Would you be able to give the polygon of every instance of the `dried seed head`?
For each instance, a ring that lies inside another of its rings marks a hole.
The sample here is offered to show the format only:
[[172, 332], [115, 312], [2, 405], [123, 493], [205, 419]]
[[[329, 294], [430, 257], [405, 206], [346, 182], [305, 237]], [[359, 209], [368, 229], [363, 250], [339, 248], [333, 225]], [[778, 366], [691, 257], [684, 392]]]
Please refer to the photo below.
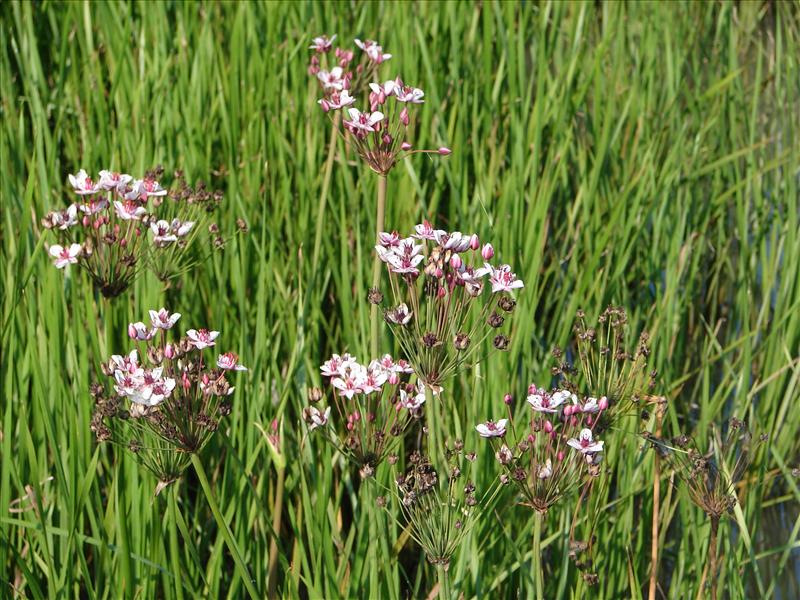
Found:
[[508, 296], [502, 296], [498, 301], [498, 306], [506, 312], [511, 313], [514, 309], [516, 305], [516, 301], [512, 297]]
[[503, 335], [499, 335], [494, 338], [493, 343], [495, 347], [499, 350], [506, 350], [509, 344], [509, 340], [507, 336]]
[[314, 404], [320, 401], [323, 397], [323, 393], [321, 389], [317, 387], [310, 387], [307, 392], [307, 398], [310, 404]]
[[498, 328], [502, 326], [504, 322], [504, 317], [494, 311], [489, 317], [487, 321], [491, 328]]
[[465, 350], [469, 346], [470, 342], [470, 338], [464, 333], [458, 333], [454, 338], [453, 342], [454, 346], [457, 350]]
[[427, 348], [432, 348], [439, 345], [441, 343], [438, 339], [435, 333], [431, 332], [426, 332], [422, 337], [422, 341], [423, 345]]
[[370, 288], [367, 295], [367, 299], [370, 304], [379, 305], [383, 302], [384, 297], [381, 291], [377, 288]]

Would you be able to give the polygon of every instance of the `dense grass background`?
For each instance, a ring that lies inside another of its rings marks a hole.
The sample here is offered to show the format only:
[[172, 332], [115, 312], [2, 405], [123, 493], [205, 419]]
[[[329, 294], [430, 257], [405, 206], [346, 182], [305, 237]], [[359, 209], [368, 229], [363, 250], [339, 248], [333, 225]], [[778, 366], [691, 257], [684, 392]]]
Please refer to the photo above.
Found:
[[[513, 320], [513, 347], [460, 377], [452, 392], [462, 411], [447, 417], [446, 428], [480, 451], [472, 423], [497, 414], [503, 392], [521, 394], [529, 381], [549, 382], [550, 347], [567, 342], [577, 308], [594, 315], [609, 301], [628, 307], [634, 333], [645, 327], [653, 338], [652, 362], [669, 405], [664, 427], [705, 438], [709, 424], [737, 415], [770, 435], [750, 479], [740, 488], [741, 512], [722, 526], [722, 590], [731, 597], [798, 597], [800, 535], [797, 404], [800, 393], [800, 214], [800, 8], [797, 3], [466, 4], [312, 3], [4, 3], [0, 9], [2, 120], [2, 396], [0, 400], [0, 597], [240, 597], [245, 593], [193, 474], [177, 486], [180, 543], [167, 535], [167, 493], [153, 499], [154, 480], [123, 453], [97, 446], [88, 428], [92, 408], [87, 389], [100, 359], [126, 348], [124, 325], [163, 304], [184, 314], [183, 326], [212, 324], [253, 370], [241, 380], [227, 427], [203, 454], [219, 498], [260, 590], [265, 588], [277, 476], [259, 425], [282, 418], [287, 467], [279, 548], [278, 591], [288, 597], [423, 597], [434, 586], [436, 574], [413, 543], [386, 529], [380, 586], [367, 590], [361, 567], [377, 541], [369, 538], [354, 474], [298, 423], [307, 385], [319, 383], [317, 365], [333, 351], [349, 350], [365, 358], [369, 328], [365, 296], [373, 244], [375, 180], [340, 143], [325, 212], [317, 218], [330, 127], [316, 105], [317, 89], [306, 74], [310, 36], [375, 37], [395, 56], [380, 71], [387, 79], [398, 74], [427, 91], [418, 131], [419, 146], [449, 144], [455, 153], [445, 160], [414, 157], [390, 176], [387, 225], [404, 231], [426, 216], [444, 227], [479, 232], [527, 282]], [[146, 278], [113, 304], [97, 298], [77, 269], [66, 276], [52, 267], [41, 242], [40, 216], [67, 203], [66, 174], [111, 167], [137, 174], [158, 163], [225, 190], [224, 227], [244, 217], [252, 230], [169, 290]], [[544, 531], [548, 597], [636, 597], [646, 586], [650, 564], [653, 459], [635, 435], [643, 425], [633, 422], [615, 436], [617, 463], [602, 497], [596, 563], [600, 584], [579, 592], [577, 571], [564, 559], [571, 503], [551, 515]], [[455, 588], [467, 597], [528, 595], [532, 516], [508, 495], [466, 540], [451, 569]], [[709, 524], [680, 490], [662, 500], [660, 590], [671, 599], [699, 595]], [[486, 452], [479, 458], [479, 484], [487, 485], [497, 472]]]

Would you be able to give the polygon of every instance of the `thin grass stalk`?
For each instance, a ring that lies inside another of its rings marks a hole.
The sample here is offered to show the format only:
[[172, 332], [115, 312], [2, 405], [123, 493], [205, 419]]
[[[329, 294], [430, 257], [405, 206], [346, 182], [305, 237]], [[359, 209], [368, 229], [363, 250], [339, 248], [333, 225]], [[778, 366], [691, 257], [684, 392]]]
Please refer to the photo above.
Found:
[[317, 270], [323, 234], [324, 229], [322, 225], [324, 218], [330, 186], [333, 162], [336, 153], [339, 124], [342, 115], [337, 111], [333, 118], [333, 125], [328, 145], [328, 155], [325, 163], [322, 186], [319, 199], [316, 223], [316, 232], [312, 258], [312, 265], [314, 269], [314, 276], [317, 277]]
[[178, 541], [178, 527], [177, 523], [178, 515], [177, 500], [179, 485], [176, 483], [171, 486], [172, 489], [169, 494], [169, 534], [170, 556], [175, 585], [175, 592], [177, 600], [183, 600], [184, 596], [183, 591], [183, 584], [180, 554], [180, 547]]
[[541, 540], [542, 524], [545, 514], [537, 510], [534, 513], [534, 521], [533, 544], [532, 552], [533, 574], [535, 585], [536, 600], [544, 600], [543, 587], [543, 578], [541, 554]]
[[[661, 460], [659, 452], [654, 452], [654, 459], [653, 503], [653, 509], [651, 533], [651, 567], [648, 596], [649, 600], [655, 600], [657, 587], [658, 563], [659, 528], [660, 522], [659, 518], [660, 512], [660, 488]], [[656, 436], [660, 439], [662, 434], [663, 412], [663, 399], [659, 399], [656, 414]]]
[[450, 600], [451, 596], [450, 583], [449, 578], [448, 565], [437, 564], [438, 588], [438, 597], [442, 600]]
[[365, 489], [362, 495], [362, 509], [365, 510], [368, 516], [368, 528], [370, 551], [368, 551], [368, 583], [369, 589], [373, 594], [378, 590], [379, 582], [379, 554], [381, 546], [372, 546], [373, 542], [379, 539], [376, 537], [382, 534], [379, 531], [375, 512], [376, 500], [376, 496], [374, 482], [367, 481], [363, 481], [362, 484]]
[[285, 467], [278, 467], [277, 472], [278, 476], [273, 507], [272, 527], [273, 535], [270, 544], [268, 570], [268, 588], [267, 597], [270, 599], [276, 598], [278, 551], [277, 541], [280, 536], [280, 532], [285, 476]]
[[207, 501], [219, 528], [227, 545], [234, 559], [234, 561], [250, 597], [253, 600], [257, 600], [261, 597], [258, 593], [250, 576], [247, 567], [230, 530], [220, 510], [209, 483], [201, 460], [198, 455], [193, 453], [191, 456], [191, 460], [201, 484]]
[[[376, 229], [375, 240], [377, 240], [378, 236], [384, 229], [385, 209], [387, 186], [387, 178], [379, 175], [377, 189], [376, 224]], [[379, 355], [379, 308], [377, 304], [372, 304], [370, 316], [371, 322], [371, 356], [376, 357]], [[373, 263], [372, 284], [372, 289], [379, 288], [381, 271], [381, 261], [376, 252]]]
[[717, 539], [719, 523], [719, 517], [713, 516], [711, 518], [711, 532], [708, 551], [708, 562], [709, 568], [708, 579], [711, 589], [711, 600], [717, 600], [717, 583], [716, 578], [717, 556]]

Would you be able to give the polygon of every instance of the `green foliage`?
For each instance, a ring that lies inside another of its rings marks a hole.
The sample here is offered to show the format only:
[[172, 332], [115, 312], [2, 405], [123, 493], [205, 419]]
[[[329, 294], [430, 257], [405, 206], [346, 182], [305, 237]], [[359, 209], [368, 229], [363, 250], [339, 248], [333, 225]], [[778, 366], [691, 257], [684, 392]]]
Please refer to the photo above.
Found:
[[[185, 322], [217, 326], [251, 371], [241, 379], [231, 416], [202, 454], [214, 493], [258, 589], [266, 591], [270, 543], [279, 522], [277, 592], [286, 597], [424, 597], [436, 583], [437, 572], [402, 528], [359, 493], [358, 477], [300, 422], [307, 386], [320, 384], [318, 365], [333, 352], [349, 351], [366, 360], [376, 178], [338, 141], [325, 211], [319, 213], [330, 131], [306, 71], [311, 36], [337, 33], [343, 45], [355, 37], [377, 38], [394, 57], [380, 71], [387, 79], [398, 74], [427, 93], [415, 144], [455, 150], [447, 159], [414, 156], [389, 175], [386, 228], [405, 231], [425, 217], [446, 228], [479, 232], [526, 283], [510, 325], [511, 347], [460, 376], [450, 396], [460, 409], [440, 412], [438, 430], [478, 451], [475, 485], [484, 490], [499, 472], [487, 444], [478, 441], [473, 424], [502, 413], [505, 392], [521, 397], [528, 383], [550, 384], [550, 347], [567, 344], [578, 308], [596, 316], [609, 303], [627, 307], [631, 331], [648, 330], [661, 394], [667, 396], [666, 433], [691, 432], [704, 447], [710, 424], [735, 415], [769, 436], [740, 490], [741, 504], [720, 529], [719, 577], [730, 597], [795, 596], [799, 531], [797, 400], [800, 390], [800, 181], [800, 12], [796, 3], [420, 3], [5, 3], [0, 8], [2, 257], [2, 393], [0, 397], [0, 592], [34, 598], [242, 598], [246, 590], [196, 477], [190, 473], [168, 493], [153, 497], [156, 480], [123, 452], [97, 445], [89, 429], [93, 403], [88, 390], [101, 360], [127, 347], [126, 324], [163, 305], [184, 314]], [[158, 163], [225, 191], [219, 228], [231, 232], [242, 217], [251, 229], [166, 289], [149, 274], [118, 299], [104, 301], [78, 269], [65, 274], [51, 266], [39, 221], [46, 211], [67, 206], [66, 174], [109, 167], [140, 173]], [[637, 435], [643, 425], [627, 420], [608, 443], [610, 472], [594, 490], [596, 597], [626, 597], [649, 578], [653, 458]], [[468, 598], [534, 593], [530, 569], [534, 516], [508, 493], [470, 531], [449, 567], [449, 587]], [[659, 582], [669, 598], [695, 597], [702, 575], [710, 524], [663, 472]], [[567, 557], [571, 503], [549, 512], [542, 531], [545, 597], [581, 597], [584, 583]], [[282, 421], [285, 487], [279, 488], [266, 430], [273, 419]], [[283, 518], [273, 521], [274, 494], [283, 489]], [[774, 513], [788, 520], [767, 529]]]

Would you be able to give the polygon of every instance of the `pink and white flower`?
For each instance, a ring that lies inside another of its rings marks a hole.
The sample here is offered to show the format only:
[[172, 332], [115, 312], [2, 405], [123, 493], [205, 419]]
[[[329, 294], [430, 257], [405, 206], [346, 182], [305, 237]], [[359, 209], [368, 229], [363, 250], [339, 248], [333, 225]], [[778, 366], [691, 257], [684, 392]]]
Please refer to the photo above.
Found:
[[333, 41], [336, 39], [337, 35], [334, 34], [330, 39], [326, 35], [322, 35], [314, 38], [313, 37], [312, 44], [309, 48], [319, 53], [326, 53], [331, 50]]
[[415, 233], [412, 237], [419, 239], [422, 239], [434, 241], [441, 235], [446, 233], [446, 231], [434, 229], [431, 224], [431, 223], [426, 220], [422, 223], [415, 226]]
[[152, 326], [157, 329], [162, 329], [166, 330], [172, 328], [181, 317], [181, 313], [175, 313], [171, 314], [164, 308], [162, 308], [157, 311], [153, 310], [148, 311], [151, 319]]
[[408, 410], [418, 410], [425, 402], [426, 398], [423, 386], [418, 385], [414, 393], [407, 393], [405, 389], [400, 389], [400, 395], [399, 406]]
[[248, 371], [247, 367], [241, 365], [238, 361], [238, 355], [232, 352], [227, 352], [218, 356], [217, 363], [218, 368], [225, 370], [244, 371]]
[[154, 235], [153, 240], [158, 247], [165, 247], [171, 243], [177, 241], [177, 237], [174, 233], [170, 223], [164, 220], [160, 220], [149, 225]]
[[100, 212], [108, 207], [108, 200], [104, 197], [93, 197], [88, 199], [88, 201], [84, 202], [79, 205], [79, 209], [86, 215], [91, 216]]
[[504, 418], [494, 422], [490, 420], [484, 423], [477, 425], [476, 429], [480, 436], [485, 438], [500, 437], [504, 436], [506, 432], [506, 427], [509, 420]]
[[395, 86], [393, 89], [395, 97], [399, 102], [417, 104], [423, 103], [424, 91], [418, 88], [407, 86]]
[[449, 232], [438, 230], [435, 233], [435, 241], [445, 249], [449, 249], [453, 252], [462, 253], [469, 249], [470, 245], [471, 236], [463, 234], [459, 231]]
[[71, 264], [77, 264], [82, 251], [82, 245], [74, 243], [67, 247], [65, 247], [55, 244], [50, 246], [49, 251], [50, 255], [55, 259], [54, 263], [57, 269], [61, 269]]
[[335, 377], [343, 374], [357, 364], [356, 358], [347, 353], [341, 356], [337, 354], [335, 354], [320, 367], [321, 374], [326, 377]]
[[66, 210], [54, 213], [54, 225], [57, 225], [60, 230], [66, 230], [78, 223], [77, 214], [78, 208], [76, 204], [71, 204]]
[[371, 112], [362, 112], [355, 108], [348, 109], [350, 120], [343, 120], [344, 125], [351, 131], [356, 134], [364, 134], [376, 131], [376, 125], [384, 119], [384, 114], [379, 111]]
[[170, 226], [175, 235], [179, 238], [185, 237], [192, 229], [195, 223], [192, 221], [186, 221], [182, 222], [176, 218], [177, 219], [173, 219]]
[[398, 232], [394, 231], [390, 233], [384, 232], [380, 232], [378, 236], [378, 242], [380, 247], [387, 248], [398, 247], [401, 241], [401, 238]]
[[388, 311], [386, 314], [387, 319], [392, 323], [399, 325], [406, 325], [411, 320], [413, 313], [408, 307], [406, 303], [402, 303], [395, 308]]
[[558, 412], [558, 408], [565, 400], [560, 391], [552, 395], [542, 389], [538, 389], [533, 385], [526, 399], [534, 411], [548, 413], [554, 413]]
[[138, 322], [134, 323], [130, 323], [128, 327], [129, 338], [140, 341], [146, 341], [152, 339], [155, 334], [155, 328], [149, 328], [142, 322]]
[[603, 450], [604, 441], [594, 441], [592, 430], [587, 428], [585, 428], [580, 431], [578, 438], [572, 438], [566, 441], [568, 445], [584, 454], [599, 452]]
[[547, 458], [544, 465], [540, 465], [537, 474], [538, 478], [543, 480], [551, 477], [553, 472], [552, 466], [552, 462], [550, 458]]
[[117, 216], [122, 220], [141, 220], [147, 213], [146, 209], [136, 201], [129, 199], [123, 202], [119, 201], [114, 201], [114, 206]]
[[378, 64], [390, 59], [392, 55], [387, 53], [383, 53], [382, 47], [374, 40], [365, 40], [363, 43], [360, 39], [355, 39], [355, 44], [366, 53], [369, 59]]
[[304, 418], [308, 426], [310, 432], [318, 427], [323, 427], [328, 423], [330, 416], [331, 408], [327, 407], [324, 412], [312, 406], [308, 406], [303, 411]]
[[114, 190], [120, 188], [125, 188], [133, 179], [131, 175], [114, 172], [107, 170], [101, 170], [99, 174], [100, 175], [100, 179], [97, 185], [99, 189], [102, 189], [108, 191]]
[[330, 384], [338, 390], [340, 395], [352, 399], [354, 395], [362, 393], [362, 386], [366, 378], [366, 370], [363, 366], [356, 364], [353, 368], [346, 371], [339, 376], [333, 377]]
[[146, 201], [150, 196], [159, 197], [167, 194], [167, 190], [161, 187], [159, 183], [152, 179], [143, 179], [139, 180], [134, 180], [129, 191], [125, 195], [126, 200], [135, 200]]
[[196, 329], [189, 329], [186, 334], [189, 339], [189, 343], [193, 345], [196, 349], [201, 350], [205, 348], [215, 346], [215, 340], [218, 337], [220, 332], [216, 331], [211, 331], [204, 329], [194, 330]]
[[318, 102], [324, 109], [331, 110], [337, 110], [352, 105], [357, 100], [353, 97], [352, 97], [347, 89], [343, 89], [341, 92], [335, 91], [330, 94], [327, 98], [320, 99]]
[[84, 169], [80, 169], [76, 175], [69, 174], [68, 177], [69, 183], [77, 194], [82, 195], [94, 194], [98, 191], [98, 187], [88, 175]]
[[333, 90], [341, 92], [345, 88], [344, 71], [340, 66], [336, 66], [329, 71], [325, 70], [321, 70], [317, 73], [317, 77], [325, 90]]
[[496, 268], [488, 263], [485, 266], [490, 276], [489, 280], [492, 285], [492, 292], [494, 293], [513, 290], [524, 287], [524, 283], [520, 280], [516, 278], [509, 265], [502, 265]]

